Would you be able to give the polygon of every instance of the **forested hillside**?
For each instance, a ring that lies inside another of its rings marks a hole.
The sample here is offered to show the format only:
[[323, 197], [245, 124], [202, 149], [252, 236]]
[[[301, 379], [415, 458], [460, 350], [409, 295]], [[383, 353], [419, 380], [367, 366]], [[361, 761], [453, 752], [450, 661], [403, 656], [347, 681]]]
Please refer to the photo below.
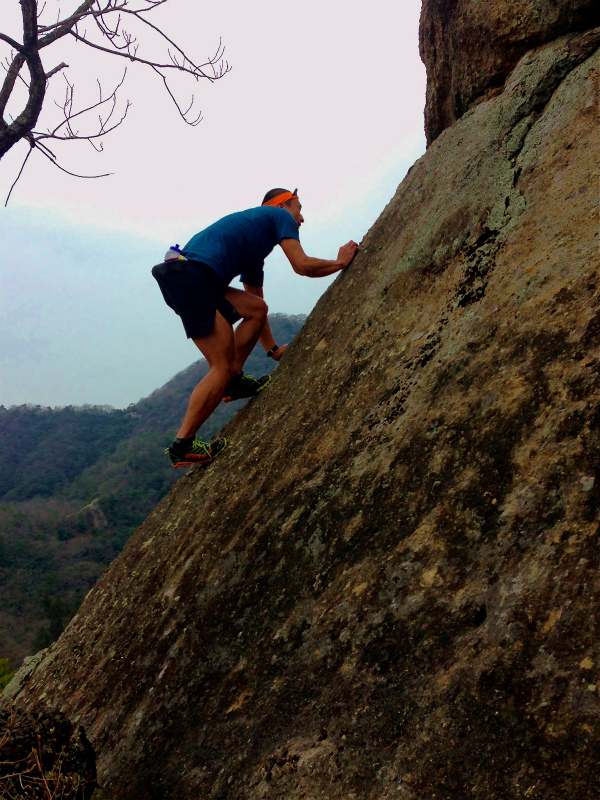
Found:
[[[0, 407], [0, 433], [4, 444], [0, 451], [0, 658], [8, 657], [13, 668], [22, 658], [56, 639], [91, 586], [123, 547], [129, 536], [186, 470], [173, 470], [162, 452], [173, 438], [193, 388], [208, 369], [203, 359], [192, 364], [146, 398], [122, 411], [105, 406], [46, 408], [36, 406]], [[277, 314], [269, 316], [276, 341], [283, 343], [291, 340], [306, 318]], [[202, 437], [209, 440], [245, 402], [221, 404], [200, 431]], [[276, 365], [258, 345], [246, 363], [246, 374], [262, 375], [271, 372]]]

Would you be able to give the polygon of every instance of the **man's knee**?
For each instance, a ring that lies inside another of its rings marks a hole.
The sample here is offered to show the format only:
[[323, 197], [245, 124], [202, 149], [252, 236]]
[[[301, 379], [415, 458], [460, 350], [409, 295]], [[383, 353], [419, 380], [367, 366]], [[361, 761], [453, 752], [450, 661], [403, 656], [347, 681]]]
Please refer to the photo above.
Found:
[[268, 307], [265, 301], [261, 298], [254, 296], [248, 306], [244, 315], [244, 319], [253, 319], [264, 322], [266, 320], [268, 312]]
[[233, 378], [237, 371], [232, 359], [231, 361], [224, 361], [211, 365], [211, 371], [226, 385]]

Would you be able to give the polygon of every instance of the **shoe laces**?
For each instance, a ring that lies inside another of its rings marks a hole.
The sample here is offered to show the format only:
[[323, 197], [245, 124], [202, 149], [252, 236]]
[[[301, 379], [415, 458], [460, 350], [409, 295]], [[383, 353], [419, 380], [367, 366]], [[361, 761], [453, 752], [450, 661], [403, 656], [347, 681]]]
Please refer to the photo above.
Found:
[[[182, 458], [189, 453], [198, 453], [202, 454], [211, 455], [211, 444], [204, 442], [197, 437], [195, 438], [185, 453], [180, 453], [180, 458]], [[164, 450], [165, 454], [170, 456], [173, 455], [170, 447], [168, 447]]]
[[209, 455], [211, 454], [211, 444], [204, 442], [197, 437], [196, 437], [193, 442], [189, 450], [194, 453], [199, 453]]
[[241, 382], [246, 385], [254, 386], [260, 383], [261, 382], [253, 377], [253, 376], [250, 375], [246, 376], [242, 376], [240, 379]]

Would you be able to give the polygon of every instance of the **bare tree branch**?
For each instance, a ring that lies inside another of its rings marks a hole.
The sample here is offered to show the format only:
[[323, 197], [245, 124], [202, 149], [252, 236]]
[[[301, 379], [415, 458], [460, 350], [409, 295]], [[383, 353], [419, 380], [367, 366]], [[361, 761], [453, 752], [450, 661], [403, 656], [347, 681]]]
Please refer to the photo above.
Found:
[[186, 123], [192, 127], [198, 125], [202, 118], [201, 112], [199, 112], [198, 116], [192, 120], [188, 119], [187, 114], [189, 114], [194, 102], [194, 95], [192, 95], [190, 105], [186, 111], [183, 112], [176, 99], [171, 91], [166, 78], [156, 67], [152, 67], [156, 73], [160, 76], [167, 92], [170, 96], [180, 116]]
[[68, 68], [68, 65], [64, 62], [63, 62], [51, 70], [47, 73], [46, 74], [46, 79], [48, 79], [61, 70], [65, 68]]
[[51, 26], [39, 28], [42, 31], [50, 31], [45, 35], [40, 38], [38, 46], [40, 49], [50, 44], [68, 33], [75, 24], [81, 19], [88, 14], [93, 5], [96, 0], [85, 0], [72, 15], [64, 20], [58, 22]]
[[2, 128], [3, 118], [6, 106], [13, 90], [16, 81], [22, 67], [25, 63], [25, 57], [19, 52], [14, 58], [7, 70], [7, 74], [0, 92], [0, 131]]
[[[65, 75], [65, 94], [62, 101], [54, 103], [61, 113], [61, 120], [44, 131], [34, 130], [46, 98], [49, 79], [69, 66], [63, 61], [45, 73], [40, 56], [41, 51], [68, 36], [107, 56], [117, 56], [151, 69], [158, 74], [168, 95], [182, 119], [189, 125], [197, 125], [202, 119], [201, 112], [192, 111], [195, 105], [194, 93], [189, 96], [189, 102], [181, 103], [168, 76], [187, 75], [197, 81], [203, 78], [213, 83], [231, 70], [224, 58], [224, 49], [220, 39], [215, 54], [203, 63], [196, 63], [179, 44], [145, 16], [169, 0], [80, 0], [76, 10], [64, 17], [59, 9], [54, 21], [42, 22], [46, 2], [39, 9], [37, 0], [20, 0], [23, 21], [23, 44], [0, 32], [0, 44], [10, 45], [11, 55], [1, 62], [6, 74], [0, 90], [0, 158], [20, 140], [29, 142], [29, 150], [7, 197], [7, 202], [33, 151], [37, 150], [61, 170], [76, 177], [95, 178], [105, 175], [78, 175], [59, 164], [56, 155], [46, 146], [45, 141], [86, 141], [99, 152], [103, 149], [101, 138], [113, 131], [123, 123], [131, 104], [128, 99], [119, 112], [117, 94], [122, 87], [126, 72], [112, 91], [106, 94], [98, 80], [98, 100], [76, 111], [74, 106], [75, 88]], [[28, 88], [25, 106], [15, 118], [8, 121], [5, 117], [9, 101], [17, 96], [14, 91], [18, 80]], [[139, 29], [157, 42], [162, 50], [146, 53], [147, 35], [138, 40]], [[90, 131], [90, 124], [95, 111], [97, 115]], [[23, 72], [25, 65], [29, 74], [29, 82]]]
[[19, 180], [23, 172], [27, 162], [30, 156], [33, 151], [33, 147], [31, 147], [28, 152], [22, 164], [18, 174], [16, 178], [12, 184], [9, 191], [4, 205], [7, 206], [11, 196], [12, 192]]
[[0, 40], [1, 40], [7, 43], [15, 50], [21, 53], [23, 49], [22, 45], [21, 45], [10, 37], [0, 32]]
[[[188, 73], [196, 77], [202, 77], [207, 79], [212, 82], [223, 76], [225, 73], [230, 71], [229, 65], [225, 65], [223, 69], [212, 76], [208, 75], [201, 70], [206, 66], [215, 66], [217, 61], [210, 59], [204, 64], [200, 66], [193, 65], [193, 62], [188, 62], [190, 66], [171, 61], [171, 63], [159, 63], [144, 59], [129, 51], [123, 52], [105, 47], [95, 43], [80, 35], [75, 31], [72, 30], [68, 32], [77, 40], [97, 50], [113, 55], [119, 56], [127, 59], [130, 61], [140, 63], [147, 66], [160, 69], [174, 69]], [[126, 46], [130, 48], [134, 43], [132, 39]], [[217, 59], [221, 60], [222, 56]]]
[[[102, 97], [102, 84], [98, 81], [99, 100], [95, 103], [75, 112], [73, 111], [74, 93], [74, 87], [65, 76], [67, 86], [64, 100], [60, 107], [63, 113], [64, 119], [51, 130], [44, 132], [32, 131], [28, 138], [30, 149], [8, 194], [5, 205], [7, 205], [13, 190], [22, 175], [28, 159], [35, 147], [57, 167], [64, 172], [75, 177], [91, 179], [105, 177], [113, 173], [108, 173], [97, 175], [82, 175], [72, 172], [59, 164], [55, 153], [47, 147], [44, 140], [69, 141], [86, 141], [98, 152], [102, 152], [103, 148], [102, 142], [96, 145], [96, 140], [110, 133], [122, 124], [131, 105], [128, 100], [119, 120], [111, 124], [117, 104], [117, 93], [124, 83], [127, 71], [125, 70], [122, 78], [109, 95]], [[81, 135], [71, 127], [74, 119], [82, 117], [92, 111], [105, 105], [110, 103], [110, 109], [105, 117], [98, 116], [96, 132]], [[66, 127], [66, 135], [58, 134], [62, 127]]]
[[[37, 39], [37, 9], [36, 0], [20, 0], [22, 10], [24, 41], [22, 50], [30, 75], [30, 83], [27, 104], [21, 113], [9, 126], [3, 118], [0, 123], [0, 158], [18, 141], [28, 134], [36, 123], [42, 108], [45, 95], [46, 77], [36, 45]], [[13, 80], [13, 86], [17, 76], [23, 65], [20, 61]], [[19, 53], [12, 64], [18, 60]]]
[[42, 154], [48, 158], [57, 168], [66, 173], [74, 177], [86, 179], [95, 179], [103, 177], [107, 177], [114, 173], [107, 173], [96, 175], [84, 175], [75, 173], [68, 170], [57, 163], [57, 161], [50, 157], [42, 148], [38, 148]]
[[[132, 103], [127, 101], [125, 109], [119, 121], [111, 126], [107, 127], [116, 107], [118, 91], [124, 83], [126, 76], [126, 69], [122, 78], [109, 95], [103, 98], [101, 83], [97, 81], [99, 89], [99, 101], [76, 112], [71, 111], [73, 107], [74, 87], [65, 77], [67, 87], [65, 100], [61, 107], [65, 117], [53, 130], [49, 130], [45, 133], [33, 132], [36, 143], [45, 139], [70, 140], [75, 139], [91, 141], [109, 133], [121, 124], [124, 120]], [[107, 103], [111, 103], [112, 107], [106, 119], [99, 117], [98, 131], [93, 134], [78, 135], [72, 128], [72, 121]], [[69, 135], [61, 136], [57, 133], [65, 125]]]
[[23, 46], [23, 52], [30, 50], [36, 46], [38, 33], [37, 16], [37, 9], [36, 0], [20, 0], [22, 11], [24, 37]]
[[[184, 59], [184, 63], [188, 63], [196, 70], [201, 70], [201, 67], [196, 66], [188, 57], [180, 47], [161, 30], [156, 26], [144, 18], [138, 16], [140, 14], [128, 9], [124, 9], [123, 12], [129, 14], [133, 14], [147, 26], [156, 32], [173, 47], [177, 50]], [[222, 60], [222, 44], [220, 39], [219, 47], [216, 56], [208, 61], [207, 64], [201, 65], [204, 66], [211, 65]]]

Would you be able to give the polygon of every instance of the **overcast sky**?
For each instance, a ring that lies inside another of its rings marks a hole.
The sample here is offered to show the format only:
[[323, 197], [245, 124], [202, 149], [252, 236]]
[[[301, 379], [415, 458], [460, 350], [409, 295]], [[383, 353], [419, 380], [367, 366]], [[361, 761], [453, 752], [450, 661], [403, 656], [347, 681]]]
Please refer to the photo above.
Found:
[[[111, 177], [88, 181], [69, 177], [38, 156], [33, 155], [6, 208], [0, 211], [1, 270], [0, 301], [0, 405], [33, 403], [51, 406], [90, 403], [124, 407], [153, 391], [200, 355], [186, 338], [179, 320], [164, 303], [149, 271], [172, 243], [184, 244], [194, 233], [227, 213], [260, 204], [264, 192], [274, 186], [299, 187], [305, 221], [300, 235], [307, 254], [334, 259], [339, 246], [351, 238], [359, 242], [381, 212], [409, 168], [424, 151], [423, 119], [425, 72], [418, 55], [419, 0], [375, 0], [358, 7], [339, 0], [306, 0], [300, 5], [271, 0], [225, 0], [213, 5], [190, 0], [169, 0], [153, 18], [198, 59], [211, 54], [221, 38], [232, 71], [219, 81], [176, 85], [182, 96], [193, 90], [204, 120], [193, 129], [182, 123], [155, 75], [132, 64], [120, 96], [133, 102], [123, 126], [105, 139], [103, 153], [66, 143], [55, 151], [65, 168], [89, 174], [113, 172]], [[43, 52], [46, 71], [65, 60], [70, 66], [65, 72], [76, 87], [75, 104], [93, 98], [98, 75], [107, 89], [121, 76], [122, 62], [61, 41]], [[308, 313], [330, 281], [296, 277], [278, 247], [266, 264], [265, 296], [272, 312]], [[21, 144], [0, 161], [0, 188], [3, 201], [27, 151]], [[19, 0], [3, 0], [2, 30], [19, 39]], [[56, 98], [62, 94], [65, 80], [60, 73], [51, 78]], [[44, 120], [50, 125], [54, 107], [47, 103]], [[60, 2], [63, 13], [78, 3]]]

